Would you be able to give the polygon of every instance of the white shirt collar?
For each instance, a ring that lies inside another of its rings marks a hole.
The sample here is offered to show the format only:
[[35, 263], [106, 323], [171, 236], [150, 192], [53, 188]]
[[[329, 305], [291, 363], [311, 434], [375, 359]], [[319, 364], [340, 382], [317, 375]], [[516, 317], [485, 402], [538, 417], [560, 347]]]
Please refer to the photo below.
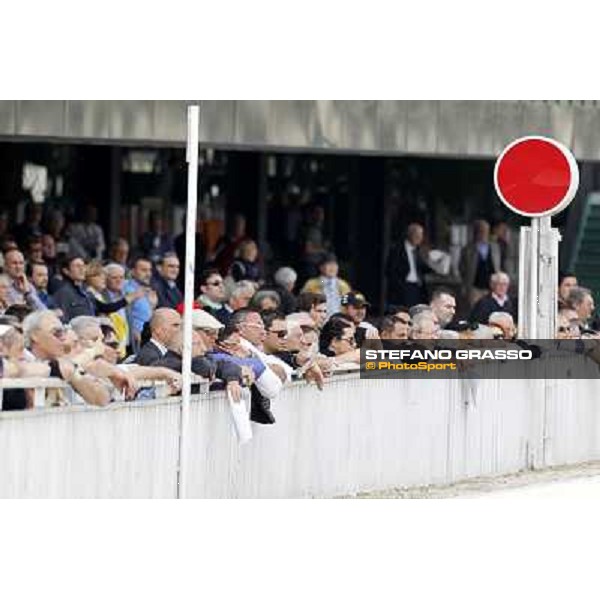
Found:
[[163, 356], [167, 354], [168, 349], [161, 343], [155, 339], [151, 337], [151, 342], [157, 347]]
[[492, 293], [492, 296], [500, 306], [503, 306], [508, 300], [508, 296], [506, 295], [502, 297], [501, 297], [494, 293]]

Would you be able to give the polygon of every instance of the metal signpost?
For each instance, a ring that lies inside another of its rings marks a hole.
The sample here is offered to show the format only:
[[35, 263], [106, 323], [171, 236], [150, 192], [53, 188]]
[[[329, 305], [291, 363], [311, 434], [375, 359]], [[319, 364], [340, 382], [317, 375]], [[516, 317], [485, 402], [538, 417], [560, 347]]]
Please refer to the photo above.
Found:
[[579, 182], [579, 171], [574, 157], [567, 147], [553, 139], [540, 136], [527, 136], [514, 141], [506, 147], [497, 159], [494, 172], [494, 184], [501, 201], [514, 212], [531, 218], [531, 227], [521, 227], [519, 263], [519, 337], [529, 339], [551, 339], [555, 338], [558, 277], [558, 247], [560, 239], [559, 231], [551, 226], [551, 216], [565, 209], [575, 196]]

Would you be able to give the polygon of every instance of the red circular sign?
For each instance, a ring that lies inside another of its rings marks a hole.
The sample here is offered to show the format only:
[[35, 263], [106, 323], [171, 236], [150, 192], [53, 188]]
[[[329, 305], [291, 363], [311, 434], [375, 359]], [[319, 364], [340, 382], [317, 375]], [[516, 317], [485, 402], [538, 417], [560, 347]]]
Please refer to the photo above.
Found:
[[500, 198], [507, 207], [519, 214], [531, 217], [549, 216], [563, 210], [574, 198], [579, 182], [579, 172], [575, 159], [569, 149], [553, 139], [537, 136], [530, 136], [516, 140], [507, 146], [496, 161], [494, 176], [495, 187]]

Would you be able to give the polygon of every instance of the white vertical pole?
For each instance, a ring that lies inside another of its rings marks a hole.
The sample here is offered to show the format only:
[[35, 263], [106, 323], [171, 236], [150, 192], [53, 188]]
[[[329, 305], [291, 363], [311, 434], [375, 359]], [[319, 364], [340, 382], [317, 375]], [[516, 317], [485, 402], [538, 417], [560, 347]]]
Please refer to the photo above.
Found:
[[531, 293], [529, 299], [530, 303], [529, 310], [529, 335], [530, 339], [537, 339], [538, 305], [539, 281], [538, 277], [539, 255], [539, 244], [540, 222], [540, 218], [532, 218], [531, 223], [531, 250], [530, 273], [530, 279], [531, 283], [530, 288]]
[[188, 165], [188, 181], [186, 237], [185, 274], [183, 331], [182, 380], [182, 394], [180, 428], [178, 481], [177, 498], [186, 498], [186, 486], [185, 471], [187, 459], [187, 447], [191, 385], [192, 335], [192, 318], [194, 286], [196, 225], [197, 215], [198, 159], [199, 131], [199, 106], [188, 106], [187, 121], [187, 149], [186, 158]]
[[539, 294], [538, 299], [538, 322], [537, 327], [538, 337], [542, 339], [551, 339], [555, 337], [558, 278], [558, 249], [560, 237], [557, 230], [552, 228], [550, 216], [540, 217], [540, 229], [538, 279]]
[[531, 249], [531, 227], [522, 226], [520, 229], [519, 242], [519, 264], [518, 275], [519, 279], [518, 290], [518, 338], [527, 340], [529, 331], [529, 314], [530, 306], [529, 299], [531, 291], [529, 287], [530, 281], [526, 274], [527, 266], [531, 261], [530, 251]]

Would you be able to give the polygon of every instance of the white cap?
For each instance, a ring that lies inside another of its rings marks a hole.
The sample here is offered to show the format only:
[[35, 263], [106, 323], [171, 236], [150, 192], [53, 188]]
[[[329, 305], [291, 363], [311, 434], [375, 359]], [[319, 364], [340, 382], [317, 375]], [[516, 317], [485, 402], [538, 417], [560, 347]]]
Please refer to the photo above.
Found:
[[13, 328], [11, 325], [4, 324], [0, 324], [0, 337], [4, 335]]
[[209, 329], [218, 330], [225, 327], [224, 325], [209, 313], [203, 310], [199, 309], [194, 309], [192, 312], [192, 326], [195, 328]]

